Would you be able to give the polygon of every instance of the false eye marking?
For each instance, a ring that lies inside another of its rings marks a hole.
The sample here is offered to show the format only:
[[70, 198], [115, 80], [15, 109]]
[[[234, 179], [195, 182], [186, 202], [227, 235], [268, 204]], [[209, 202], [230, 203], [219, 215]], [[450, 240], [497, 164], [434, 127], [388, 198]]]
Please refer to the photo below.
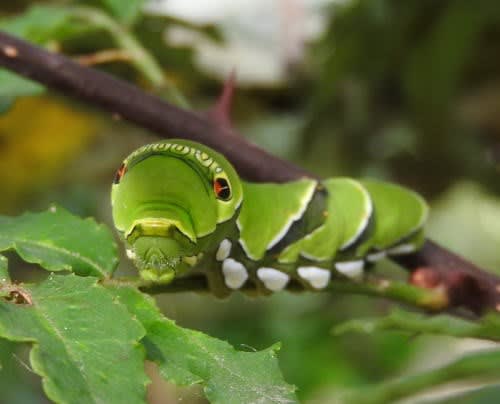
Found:
[[229, 200], [231, 197], [231, 190], [228, 181], [224, 178], [219, 177], [214, 179], [213, 185], [214, 191], [218, 199], [225, 201]]
[[116, 173], [113, 182], [113, 184], [118, 184], [127, 171], [127, 167], [124, 162], [122, 164]]
[[257, 270], [257, 275], [259, 279], [263, 282], [265, 287], [271, 291], [275, 292], [280, 291], [286, 286], [289, 280], [289, 275], [276, 269], [266, 267], [262, 267]]
[[231, 289], [239, 289], [245, 283], [248, 278], [248, 273], [244, 265], [237, 261], [231, 258], [228, 258], [223, 261], [222, 269], [224, 276], [224, 280], [227, 287]]
[[232, 244], [230, 240], [226, 239], [225, 239], [221, 241], [221, 242], [216, 253], [216, 260], [219, 261], [224, 261], [225, 259], [229, 257], [231, 250]]
[[322, 289], [326, 287], [329, 283], [331, 274], [330, 271], [322, 268], [311, 266], [298, 267], [297, 271], [300, 277], [309, 282], [312, 287], [316, 289]]

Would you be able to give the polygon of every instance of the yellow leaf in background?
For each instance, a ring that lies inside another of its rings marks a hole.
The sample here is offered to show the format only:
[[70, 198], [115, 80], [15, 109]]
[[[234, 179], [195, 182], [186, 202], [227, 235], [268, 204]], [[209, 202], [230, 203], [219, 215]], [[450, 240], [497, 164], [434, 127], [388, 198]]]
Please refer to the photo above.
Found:
[[94, 138], [98, 124], [94, 116], [84, 112], [62, 100], [51, 97], [44, 96], [40, 97], [19, 99], [8, 113], [0, 116], [0, 182], [4, 190], [0, 199], [0, 212], [5, 213], [21, 203], [26, 203], [28, 198], [48, 186], [56, 180], [67, 164], [84, 151], [89, 142]]

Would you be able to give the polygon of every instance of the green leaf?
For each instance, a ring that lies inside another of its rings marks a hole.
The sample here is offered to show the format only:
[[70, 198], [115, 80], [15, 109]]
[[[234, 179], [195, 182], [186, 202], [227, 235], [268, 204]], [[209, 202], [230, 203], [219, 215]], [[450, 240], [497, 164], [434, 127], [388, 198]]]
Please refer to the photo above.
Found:
[[139, 343], [144, 334], [144, 329], [114, 297], [108, 290], [98, 285], [96, 278], [84, 278], [73, 275], [52, 275], [45, 281], [36, 285], [22, 285], [22, 291], [27, 300], [25, 304], [16, 304], [0, 299], [0, 337], [13, 341], [33, 342], [30, 359], [34, 372], [41, 376], [44, 390], [51, 400], [60, 403], [144, 403], [146, 378], [144, 371], [144, 352]]
[[121, 0], [100, 0], [103, 5], [118, 19], [123, 23], [129, 25], [136, 21], [140, 14], [143, 6], [145, 2], [144, 0], [129, 0], [125, 1]]
[[38, 44], [46, 44], [52, 41], [60, 41], [81, 33], [92, 27], [80, 21], [75, 20], [70, 9], [56, 6], [44, 6], [40, 5], [31, 7], [24, 13], [14, 17], [10, 17], [0, 20], [0, 29], [14, 35]]
[[142, 323], [146, 330], [146, 336], [143, 341], [147, 351], [147, 357], [159, 365], [161, 374], [168, 380], [179, 385], [202, 384], [208, 400], [213, 403], [287, 403], [296, 402], [294, 387], [286, 383], [281, 374], [276, 356], [278, 345], [259, 352], [245, 352], [237, 351], [229, 343], [214, 338], [200, 332], [181, 328], [160, 313], [152, 298], [129, 287], [119, 287], [114, 289], [120, 297], [121, 302], [127, 306], [132, 314]]
[[0, 216], [0, 251], [13, 249], [27, 262], [36, 263], [46, 269], [53, 271], [70, 270], [80, 275], [92, 275], [100, 277], [107, 277], [111, 275], [117, 264], [117, 247], [109, 230], [106, 226], [97, 224], [93, 219], [82, 219], [71, 214], [62, 208], [51, 207], [48, 211], [40, 213], [27, 213], [17, 217]]
[[21, 344], [13, 342], [0, 338], [0, 385], [1, 399], [2, 403], [24, 403], [31, 404], [40, 403], [41, 387], [39, 388], [38, 384], [29, 382], [33, 377], [28, 366], [24, 365], [29, 361], [24, 361], [25, 344]]
[[428, 316], [418, 313], [409, 312], [399, 309], [395, 309], [387, 316], [381, 318], [369, 319], [357, 319], [345, 322], [334, 328], [333, 333], [337, 335], [352, 331], [356, 332], [371, 333], [383, 330], [394, 330], [420, 334], [422, 333], [448, 335], [450, 336], [486, 339], [496, 341], [500, 341], [500, 315], [492, 313], [486, 315], [476, 322], [468, 321], [459, 318], [446, 315]]
[[29, 80], [10, 72], [2, 69], [0, 72], [0, 99], [8, 101], [9, 98], [23, 96], [27, 96], [38, 95], [44, 92], [44, 87], [36, 82]]

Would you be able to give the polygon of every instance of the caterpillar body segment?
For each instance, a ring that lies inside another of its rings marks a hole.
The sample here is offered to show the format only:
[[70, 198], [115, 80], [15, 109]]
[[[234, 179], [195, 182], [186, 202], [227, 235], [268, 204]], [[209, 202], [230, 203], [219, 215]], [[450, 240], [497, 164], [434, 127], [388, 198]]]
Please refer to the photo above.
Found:
[[126, 158], [115, 176], [111, 196], [114, 224], [126, 244], [128, 255], [134, 262], [143, 278], [156, 282], [169, 283], [173, 278], [203, 274], [212, 292], [218, 296], [225, 296], [236, 289], [252, 290], [260, 294], [267, 294], [288, 288], [310, 290], [322, 290], [337, 277], [358, 278], [362, 276], [365, 265], [390, 255], [406, 254], [418, 250], [424, 241], [423, 230], [429, 207], [419, 195], [398, 185], [370, 180], [359, 181], [348, 178], [332, 178], [321, 181], [303, 179], [284, 184], [243, 182], [222, 155], [200, 144], [183, 140], [169, 140], [141, 147]]

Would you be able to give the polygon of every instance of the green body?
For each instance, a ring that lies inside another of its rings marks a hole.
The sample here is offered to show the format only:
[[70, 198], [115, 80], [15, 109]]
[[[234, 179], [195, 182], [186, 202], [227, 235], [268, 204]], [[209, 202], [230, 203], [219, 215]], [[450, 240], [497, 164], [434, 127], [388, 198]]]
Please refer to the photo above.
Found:
[[265, 295], [292, 286], [305, 289], [323, 289], [335, 277], [361, 278], [366, 264], [390, 255], [406, 254], [418, 250], [423, 242], [423, 228], [428, 212], [427, 204], [418, 194], [397, 185], [375, 181], [358, 181], [347, 178], [334, 178], [320, 181], [304, 179], [284, 184], [243, 182], [222, 155], [200, 144], [183, 140], [170, 140], [142, 147], [126, 158], [116, 175], [112, 191], [113, 218], [117, 229], [127, 244], [127, 253], [137, 266], [143, 278], [156, 282], [169, 282], [175, 277], [203, 274], [215, 295], [224, 296], [234, 290], [249, 287]]

